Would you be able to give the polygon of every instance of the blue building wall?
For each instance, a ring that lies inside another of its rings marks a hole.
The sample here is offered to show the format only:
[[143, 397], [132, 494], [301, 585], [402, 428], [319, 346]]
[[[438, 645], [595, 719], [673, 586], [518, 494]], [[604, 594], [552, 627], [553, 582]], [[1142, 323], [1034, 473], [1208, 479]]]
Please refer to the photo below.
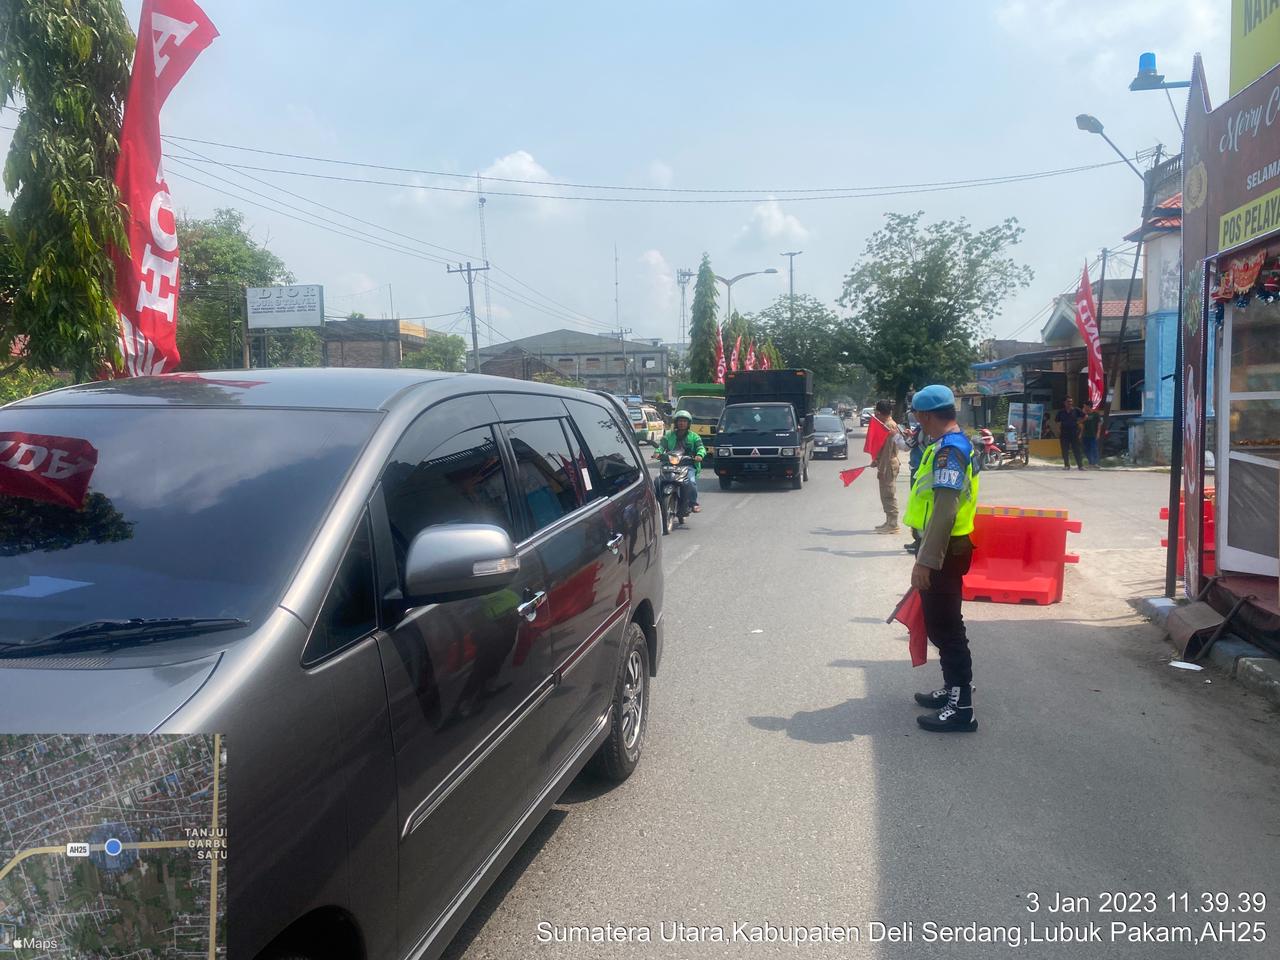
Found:
[[[1176, 312], [1169, 311], [1148, 315], [1146, 319], [1145, 366], [1143, 393], [1143, 417], [1150, 419], [1171, 419], [1173, 414], [1173, 390], [1175, 366], [1176, 338], [1179, 332], [1178, 316]], [[1211, 337], [1209, 344], [1208, 371], [1209, 369], [1207, 415], [1214, 416], [1214, 372], [1216, 359], [1216, 338]]]

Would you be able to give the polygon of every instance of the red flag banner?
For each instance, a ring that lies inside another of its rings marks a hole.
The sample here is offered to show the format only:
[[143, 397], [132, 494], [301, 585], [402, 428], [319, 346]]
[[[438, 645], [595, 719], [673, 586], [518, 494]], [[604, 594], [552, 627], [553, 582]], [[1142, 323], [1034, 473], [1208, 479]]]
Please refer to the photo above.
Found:
[[725, 383], [726, 367], [722, 327], [717, 326], [715, 383]]
[[928, 641], [921, 600], [918, 590], [912, 586], [899, 602], [885, 623], [897, 621], [907, 627], [909, 632], [909, 650], [913, 667], [923, 666], [927, 661]]
[[98, 451], [87, 441], [82, 439], [17, 432], [2, 432], [0, 436], [0, 493], [80, 509], [84, 503], [92, 475], [97, 463]]
[[730, 371], [738, 371], [740, 368], [740, 354], [742, 337], [739, 335], [735, 342], [729, 366]]
[[203, 50], [219, 35], [216, 29], [194, 0], [143, 0], [132, 74], [124, 113], [115, 181], [126, 208], [126, 228], [130, 249], [112, 251], [117, 273], [115, 303], [120, 319], [120, 346], [124, 367], [115, 374], [126, 377], [156, 374], [176, 368], [180, 359], [176, 339], [176, 317], [179, 282], [179, 253], [175, 216], [162, 165], [159, 113], [171, 91]]
[[761, 353], [760, 369], [764, 370], [768, 370], [772, 368], [771, 362], [767, 353]]
[[868, 425], [866, 438], [864, 442], [864, 451], [870, 455], [873, 461], [878, 457], [885, 442], [889, 441], [892, 431], [874, 415]]
[[[1085, 346], [1088, 362], [1088, 385], [1089, 403], [1096, 408], [1103, 402], [1105, 391], [1099, 325], [1086, 264], [1075, 300], [1075, 321]], [[1105, 290], [1101, 297], [1105, 301]]]
[[746, 358], [745, 369], [749, 371], [756, 369], [756, 350], [754, 340], [749, 344]]
[[862, 467], [847, 469], [840, 472], [839, 477], [843, 481], [845, 488], [852, 484], [867, 468], [866, 464]]

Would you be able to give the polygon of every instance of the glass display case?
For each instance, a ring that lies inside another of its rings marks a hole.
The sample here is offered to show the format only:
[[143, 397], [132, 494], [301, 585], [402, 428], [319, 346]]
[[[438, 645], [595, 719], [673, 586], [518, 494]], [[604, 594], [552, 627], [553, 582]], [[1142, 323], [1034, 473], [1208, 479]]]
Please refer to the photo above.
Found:
[[1222, 570], [1280, 577], [1280, 363], [1280, 301], [1268, 304], [1255, 297], [1246, 306], [1228, 305], [1225, 312], [1220, 356], [1230, 360], [1220, 380], [1218, 448], [1218, 564]]

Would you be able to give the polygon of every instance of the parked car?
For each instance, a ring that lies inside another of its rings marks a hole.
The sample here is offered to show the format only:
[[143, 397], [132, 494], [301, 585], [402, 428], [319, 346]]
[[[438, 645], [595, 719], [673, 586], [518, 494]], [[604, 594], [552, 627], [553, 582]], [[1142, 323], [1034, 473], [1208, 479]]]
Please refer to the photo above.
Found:
[[848, 440], [843, 421], [836, 415], [819, 415], [814, 418], [814, 458], [825, 457], [848, 459]]
[[859, 416], [859, 422], [860, 426], [868, 426], [874, 414], [874, 407], [863, 407]]
[[228, 957], [259, 959], [435, 957], [569, 782], [589, 761], [609, 780], [625, 780], [641, 758], [648, 727], [649, 683], [661, 660], [663, 583], [656, 498], [623, 408], [602, 395], [515, 380], [408, 370], [311, 369], [173, 375], [86, 384], [40, 395], [0, 408], [0, 427], [14, 456], [0, 463], [0, 503], [10, 536], [0, 566], [0, 732], [222, 733], [228, 748], [230, 865]]
[[817, 414], [824, 415], [833, 415], [836, 413], [833, 407], [825, 406], [817, 410]]

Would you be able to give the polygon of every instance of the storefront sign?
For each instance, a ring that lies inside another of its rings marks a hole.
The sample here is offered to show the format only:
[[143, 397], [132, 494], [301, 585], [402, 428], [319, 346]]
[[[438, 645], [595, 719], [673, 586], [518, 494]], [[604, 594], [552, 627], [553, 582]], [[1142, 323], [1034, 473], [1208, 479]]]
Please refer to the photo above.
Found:
[[323, 325], [324, 314], [323, 287], [319, 285], [283, 285], [263, 288], [246, 288], [247, 321], [249, 329], [291, 328]]
[[1031, 403], [1013, 402], [1009, 404], [1008, 422], [1013, 425], [1020, 436], [1030, 439], [1039, 439], [1043, 434], [1044, 410], [1044, 403]]
[[1245, 244], [1280, 228], [1280, 186], [1270, 192], [1225, 214], [1220, 220], [1218, 248], [1225, 249]]
[[1275, 65], [1280, 57], [1280, 0], [1232, 0], [1231, 35], [1230, 95], [1234, 96]]
[[984, 396], [998, 396], [1010, 394], [1020, 394], [1025, 392], [1024, 370], [1020, 364], [1011, 364], [987, 369], [976, 369], [976, 384], [978, 392]]

